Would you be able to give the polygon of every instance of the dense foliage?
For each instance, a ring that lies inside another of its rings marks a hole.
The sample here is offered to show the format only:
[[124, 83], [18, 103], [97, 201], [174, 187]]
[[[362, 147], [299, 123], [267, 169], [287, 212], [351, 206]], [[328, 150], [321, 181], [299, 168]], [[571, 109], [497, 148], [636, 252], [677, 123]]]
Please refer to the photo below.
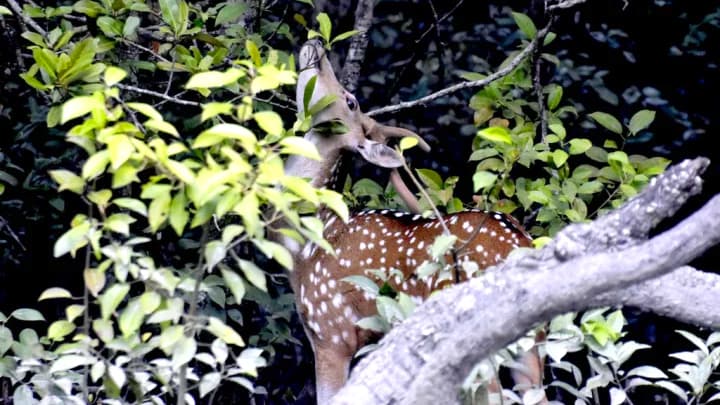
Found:
[[[307, 401], [310, 367], [283, 268], [293, 268], [289, 252], [266, 237], [268, 228], [330, 248], [322, 239], [322, 222], [308, 214], [324, 204], [346, 217], [348, 207], [402, 207], [394, 192], [375, 180], [357, 178], [375, 171], [366, 167], [346, 183], [344, 195], [312, 188], [306, 179], [284, 175], [283, 159], [292, 153], [316, 158], [317, 152], [298, 136], [308, 130], [310, 116], [296, 116], [293, 95], [296, 76], [293, 52], [306, 38], [317, 36], [341, 56], [353, 22], [316, 12], [311, 1], [194, 3], [183, 0], [81, 0], [24, 5], [21, 18], [0, 6], [7, 44], [3, 66], [7, 75], [0, 98], [1, 120], [8, 130], [0, 145], [0, 263], [5, 287], [0, 296], [0, 375], [9, 381], [15, 403], [153, 402], [244, 401], [251, 397], [273, 403]], [[692, 143], [713, 113], [690, 103], [671, 103], [660, 84], [620, 81], [597, 53], [606, 52], [608, 61], [636, 61], [645, 50], [632, 47], [632, 34], [586, 16], [603, 6], [589, 2], [580, 14], [562, 14], [535, 52], [499, 81], [438, 99], [431, 108], [400, 111], [397, 122], [413, 126], [433, 144], [432, 158], [410, 149], [405, 151], [428, 196], [423, 206], [453, 212], [472, 206], [508, 212], [522, 218], [539, 244], [569, 222], [585, 221], [623, 202], [664, 169], [677, 132]], [[379, 2], [360, 96], [373, 105], [420, 97], [454, 82], [480, 80], [510, 62], [540, 32], [542, 18], [520, 3], [513, 10], [492, 4], [480, 15], [466, 11], [468, 5], [446, 5], [449, 19], [438, 20], [437, 9], [425, 15], [404, 2]], [[557, 318], [548, 325], [548, 342], [540, 347], [549, 357], [548, 395], [565, 401], [621, 403], [641, 385], [662, 397], [705, 403], [714, 394], [711, 373], [718, 365], [716, 333], [702, 339], [682, 331], [695, 348], [674, 355], [680, 362], [669, 373], [629, 360], [636, 351], [650, 347], [627, 338], [626, 319], [621, 310], [601, 309]], [[718, 9], [694, 7], [680, 18], [682, 36], [665, 51], [689, 61], [706, 60], [705, 43], [717, 35]], [[361, 321], [366, 327], [385, 330], [412, 312], [412, 300], [369, 281], [391, 276], [377, 271], [352, 281], [377, 297], [379, 316]], [[512, 367], [510, 352], [536, 344], [525, 338], [479, 368], [467, 384], [471, 397], [484, 398], [479, 386], [502, 364]], [[534, 404], [541, 392], [538, 388], [522, 397], [507, 389], [508, 400]], [[655, 1], [649, 14], [682, 9], [682, 5]], [[446, 236], [432, 246], [438, 259], [456, 240]], [[421, 277], [443, 270], [431, 262], [417, 269]], [[588, 17], [585, 31], [579, 36], [571, 21]], [[633, 14], [617, 5], [607, 20]]]

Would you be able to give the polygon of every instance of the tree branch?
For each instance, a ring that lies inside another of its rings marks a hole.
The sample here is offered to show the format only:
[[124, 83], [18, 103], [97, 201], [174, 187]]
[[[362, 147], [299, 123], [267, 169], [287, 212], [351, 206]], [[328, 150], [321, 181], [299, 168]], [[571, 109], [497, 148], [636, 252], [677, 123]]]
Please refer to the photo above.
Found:
[[116, 86], [123, 90], [136, 92], [142, 94], [149, 95], [154, 97], [163, 99], [176, 104], [190, 106], [200, 107], [203, 105], [198, 102], [187, 100], [182, 99], [157, 92], [130, 85], [118, 84]]
[[516, 68], [532, 53], [539, 43], [545, 36], [549, 30], [549, 24], [536, 33], [535, 38], [505, 66], [483, 79], [459, 83], [416, 100], [403, 102], [393, 105], [381, 108], [368, 112], [367, 115], [371, 116], [388, 113], [394, 113], [400, 110], [426, 104], [434, 100], [464, 89], [470, 88], [483, 87], [510, 74]]
[[48, 33], [33, 20], [24, 14], [21, 8], [15, 0], [7, 0], [8, 3], [17, 16], [19, 18], [26, 24], [33, 28], [35, 31], [44, 36]]
[[371, 27], [376, 0], [358, 0], [355, 15], [354, 29], [360, 32], [352, 37], [344, 67], [341, 76], [341, 83], [351, 94], [356, 92], [361, 66], [365, 58], [365, 54], [368, 43], [369, 37], [368, 33]]
[[[402, 403], [416, 404], [457, 403], [460, 384], [475, 364], [523, 335], [534, 326], [559, 314], [599, 306], [627, 304], [706, 326], [720, 326], [720, 315], [714, 308], [715, 290], [720, 289], [720, 277], [680, 267], [720, 241], [720, 196], [713, 198], [700, 210], [668, 231], [644, 242], [650, 230], [664, 219], [672, 215], [692, 196], [700, 192], [700, 176], [710, 161], [699, 158], [675, 165], [653, 180], [645, 190], [620, 208], [592, 223], [570, 225], [542, 249], [512, 256], [501, 266], [489, 270], [486, 275], [440, 292], [419, 307], [411, 317], [392, 330], [380, 343], [378, 349], [359, 363], [348, 384], [335, 399], [336, 404], [362, 403], [373, 404]], [[680, 288], [678, 292], [665, 296], [670, 288]], [[676, 281], [684, 276], [687, 280], [676, 287]]]

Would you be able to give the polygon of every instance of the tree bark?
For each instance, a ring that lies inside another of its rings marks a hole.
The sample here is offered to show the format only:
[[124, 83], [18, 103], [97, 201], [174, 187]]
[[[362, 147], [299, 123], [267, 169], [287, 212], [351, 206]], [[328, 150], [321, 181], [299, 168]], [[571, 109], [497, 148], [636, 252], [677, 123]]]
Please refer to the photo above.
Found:
[[709, 327], [720, 326], [719, 303], [720, 277], [683, 266], [720, 241], [720, 196], [714, 197], [701, 209], [669, 230], [647, 241], [648, 233], [663, 219], [671, 217], [692, 196], [700, 192], [701, 184], [700, 175], [709, 163], [707, 159], [700, 158], [675, 165], [653, 180], [644, 191], [618, 209], [591, 223], [570, 225], [542, 249], [513, 255], [504, 263], [480, 277], [438, 293], [418, 308], [410, 318], [393, 329], [380, 343], [377, 349], [358, 364], [346, 386], [334, 400], [334, 404], [420, 404], [459, 403], [460, 384], [477, 362], [521, 337], [534, 326], [563, 313], [610, 305], [631, 305], [687, 322]]

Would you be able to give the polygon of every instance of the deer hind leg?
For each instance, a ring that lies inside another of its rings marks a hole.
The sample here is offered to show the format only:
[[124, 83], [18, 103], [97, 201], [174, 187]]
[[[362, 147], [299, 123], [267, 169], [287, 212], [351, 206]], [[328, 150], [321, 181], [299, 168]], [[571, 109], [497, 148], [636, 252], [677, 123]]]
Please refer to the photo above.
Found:
[[352, 355], [343, 350], [340, 350], [336, 347], [319, 345], [314, 351], [317, 404], [322, 405], [329, 404], [332, 398], [342, 387], [345, 383], [348, 377], [350, 363], [352, 359]]

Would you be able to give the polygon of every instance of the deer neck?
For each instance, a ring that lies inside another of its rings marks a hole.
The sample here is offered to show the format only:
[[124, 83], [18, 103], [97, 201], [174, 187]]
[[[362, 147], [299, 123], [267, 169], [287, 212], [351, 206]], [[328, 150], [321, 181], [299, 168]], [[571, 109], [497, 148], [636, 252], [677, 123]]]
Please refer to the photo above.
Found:
[[307, 178], [311, 179], [311, 185], [316, 188], [324, 188], [339, 191], [342, 185], [339, 182], [343, 174], [347, 172], [346, 167], [347, 155], [348, 153], [341, 150], [318, 150], [322, 160], [309, 159], [303, 156], [295, 155], [290, 156], [286, 162], [285, 167], [285, 172], [287, 175]]

